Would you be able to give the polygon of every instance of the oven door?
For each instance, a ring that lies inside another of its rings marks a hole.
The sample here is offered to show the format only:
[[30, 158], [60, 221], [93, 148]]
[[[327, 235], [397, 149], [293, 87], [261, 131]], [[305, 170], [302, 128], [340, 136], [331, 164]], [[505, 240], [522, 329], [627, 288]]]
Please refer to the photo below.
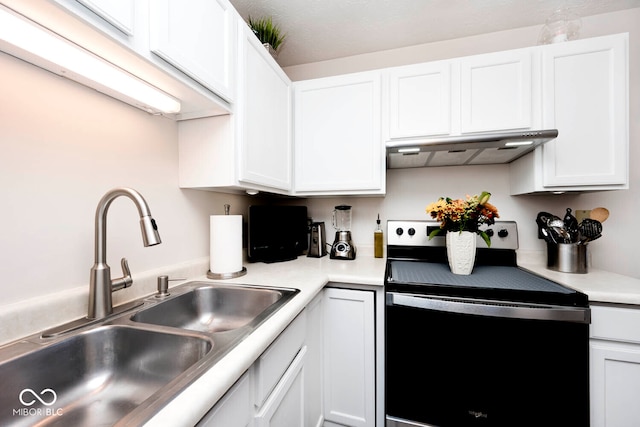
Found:
[[386, 402], [387, 426], [427, 426], [450, 427], [479, 426], [547, 426], [589, 426], [588, 339], [589, 308], [514, 305], [475, 300], [454, 299], [388, 292], [386, 307]]

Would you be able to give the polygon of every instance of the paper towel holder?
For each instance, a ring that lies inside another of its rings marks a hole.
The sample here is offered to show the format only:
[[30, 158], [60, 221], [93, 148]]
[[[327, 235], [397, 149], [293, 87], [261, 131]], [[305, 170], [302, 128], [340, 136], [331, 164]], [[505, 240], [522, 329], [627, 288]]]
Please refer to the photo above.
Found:
[[209, 270], [206, 275], [208, 276], [206, 278], [219, 280], [220, 279], [230, 279], [239, 277], [243, 276], [247, 273], [247, 269], [243, 266], [241, 270], [236, 272], [226, 273], [214, 273]]
[[[247, 269], [243, 266], [241, 270], [235, 272], [223, 273], [214, 273], [210, 270], [206, 273], [207, 278], [216, 280], [225, 279], [230, 279], [239, 277], [243, 276], [247, 273]], [[230, 215], [230, 205], [225, 203], [224, 208], [225, 215]]]

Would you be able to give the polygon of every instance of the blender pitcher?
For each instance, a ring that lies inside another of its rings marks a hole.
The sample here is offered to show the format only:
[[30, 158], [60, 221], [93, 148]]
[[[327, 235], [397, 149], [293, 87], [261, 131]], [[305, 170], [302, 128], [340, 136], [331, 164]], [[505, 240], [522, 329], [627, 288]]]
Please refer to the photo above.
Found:
[[351, 260], [355, 259], [356, 253], [356, 249], [351, 240], [351, 220], [352, 222], [351, 206], [347, 205], [337, 205], [332, 213], [332, 225], [336, 230], [334, 243], [332, 245], [330, 253], [330, 259], [342, 259]]

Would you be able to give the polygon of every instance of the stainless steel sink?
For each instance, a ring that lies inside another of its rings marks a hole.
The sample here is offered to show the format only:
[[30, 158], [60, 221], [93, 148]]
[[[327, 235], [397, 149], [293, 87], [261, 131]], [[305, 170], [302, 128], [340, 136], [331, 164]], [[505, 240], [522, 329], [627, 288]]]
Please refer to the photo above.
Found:
[[0, 377], [3, 383], [0, 392], [0, 425], [72, 426], [77, 425], [89, 426], [112, 425], [125, 416], [152, 395], [188, 369], [214, 348], [210, 340], [197, 336], [172, 334], [123, 326], [112, 325], [99, 327], [73, 336], [0, 364]]
[[137, 426], [145, 423], [181, 391], [214, 365], [262, 323], [295, 296], [300, 290], [242, 285], [219, 284], [208, 282], [189, 282], [170, 290], [171, 296], [160, 298], [153, 296], [134, 301], [130, 309], [96, 322], [82, 319], [54, 328], [57, 332], [49, 334], [45, 331], [0, 348], [0, 426]]
[[239, 286], [209, 285], [202, 285], [192, 289], [187, 292], [172, 299], [167, 300], [150, 308], [141, 310], [130, 319], [135, 322], [139, 322], [210, 333], [229, 331], [260, 322], [271, 314], [283, 303], [294, 295], [298, 290]]

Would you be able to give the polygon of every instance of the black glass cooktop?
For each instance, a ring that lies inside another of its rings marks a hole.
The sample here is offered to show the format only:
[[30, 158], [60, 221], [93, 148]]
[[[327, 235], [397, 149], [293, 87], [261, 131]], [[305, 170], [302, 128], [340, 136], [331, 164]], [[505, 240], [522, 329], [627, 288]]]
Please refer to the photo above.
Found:
[[492, 265], [476, 265], [470, 275], [458, 275], [451, 273], [447, 263], [405, 260], [389, 260], [387, 268], [385, 287], [387, 291], [487, 299], [495, 299], [505, 301], [523, 302], [571, 306], [588, 306], [588, 300], [587, 296], [577, 291], [514, 266]]

